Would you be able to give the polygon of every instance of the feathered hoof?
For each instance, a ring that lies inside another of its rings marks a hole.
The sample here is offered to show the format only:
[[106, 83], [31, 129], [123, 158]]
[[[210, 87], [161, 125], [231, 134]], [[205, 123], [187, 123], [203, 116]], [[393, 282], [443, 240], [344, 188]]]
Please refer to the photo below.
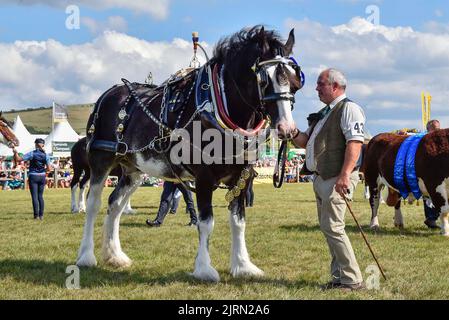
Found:
[[371, 224], [370, 229], [375, 232], [379, 232], [380, 230], [380, 226], [378, 225], [372, 225]]
[[264, 272], [252, 263], [248, 261], [248, 263], [231, 267], [231, 275], [236, 278], [245, 277], [262, 277], [264, 276]]
[[220, 277], [218, 273], [213, 267], [209, 266], [199, 269], [201, 268], [196, 269], [191, 275], [196, 279], [201, 280], [199, 281], [214, 282], [218, 282], [220, 281]]
[[132, 261], [126, 254], [122, 253], [114, 256], [104, 257], [103, 259], [105, 264], [109, 265], [116, 268], [127, 268], [131, 266], [132, 265]]
[[76, 265], [80, 267], [94, 267], [97, 265], [97, 261], [93, 252], [88, 252], [80, 254], [77, 260]]
[[133, 209], [128, 209], [126, 210], [125, 211], [124, 209], [123, 214], [128, 215], [133, 215], [137, 213], [137, 211]]

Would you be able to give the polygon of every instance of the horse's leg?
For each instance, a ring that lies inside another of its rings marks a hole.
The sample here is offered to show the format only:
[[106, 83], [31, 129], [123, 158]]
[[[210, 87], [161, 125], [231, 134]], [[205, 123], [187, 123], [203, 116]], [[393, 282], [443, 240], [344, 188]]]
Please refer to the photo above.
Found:
[[403, 217], [401, 210], [401, 199], [399, 199], [397, 203], [394, 208], [395, 208], [394, 225], [396, 227], [400, 229], [402, 229], [404, 228], [404, 224]]
[[110, 169], [103, 161], [96, 161], [97, 165], [93, 168], [91, 168], [92, 172], [91, 182], [87, 199], [87, 210], [86, 219], [84, 227], [83, 237], [79, 251], [77, 261], [77, 266], [95, 266], [97, 263], [94, 253], [94, 241], [93, 237], [94, 229], [94, 223], [101, 206], [101, 194]]
[[86, 170], [82, 179], [79, 184], [80, 189], [79, 194], [78, 204], [79, 212], [86, 212], [86, 190], [87, 192], [86, 185], [90, 178], [90, 170]]
[[212, 204], [213, 184], [209, 181], [203, 181], [200, 179], [196, 179], [197, 199], [197, 203], [199, 211], [199, 221], [197, 222], [197, 226], [199, 234], [199, 243], [198, 252], [195, 261], [194, 271], [192, 275], [199, 280], [217, 282], [221, 280], [218, 273], [211, 265], [211, 261], [209, 253], [209, 238], [213, 230], [214, 222]]
[[379, 201], [381, 194], [382, 186], [381, 186], [377, 184], [373, 185], [369, 185], [369, 189], [370, 195], [369, 201], [371, 209], [372, 214], [371, 218], [370, 227], [372, 230], [377, 231], [381, 228], [379, 228], [378, 213], [379, 205]]
[[232, 237], [231, 252], [231, 273], [233, 277], [252, 276], [263, 276], [264, 272], [252, 263], [248, 254], [245, 239], [245, 229], [246, 225], [245, 218], [245, 211], [244, 200], [246, 196], [246, 192], [242, 192], [242, 194], [237, 198], [233, 200], [229, 206], [230, 220], [230, 225]]
[[140, 185], [141, 179], [141, 172], [134, 172], [125, 176], [123, 174], [118, 184], [109, 198], [109, 202], [108, 211], [104, 221], [103, 240], [103, 245], [102, 249], [103, 259], [107, 264], [117, 267], [128, 267], [133, 263], [122, 250], [119, 237], [119, 230], [120, 218], [124, 208], [128, 202], [131, 195]]
[[366, 198], [367, 200], [371, 198], [370, 197], [369, 185], [365, 184], [364, 189], [365, 192], [364, 193], [365, 200]]
[[70, 184], [71, 190], [71, 212], [73, 213], [77, 213], [79, 212], [79, 208], [78, 204], [76, 200], [76, 195], [80, 178], [82, 172], [80, 169], [74, 168], [74, 174]]
[[129, 198], [125, 206], [123, 213], [126, 214], [135, 214], [136, 212], [133, 208], [132, 210], [130, 199], [131, 198]]

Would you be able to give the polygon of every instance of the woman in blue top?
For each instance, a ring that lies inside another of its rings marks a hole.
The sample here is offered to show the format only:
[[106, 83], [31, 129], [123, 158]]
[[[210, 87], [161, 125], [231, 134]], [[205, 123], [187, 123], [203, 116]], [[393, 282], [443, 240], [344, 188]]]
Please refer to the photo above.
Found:
[[45, 153], [44, 148], [45, 140], [38, 138], [35, 142], [36, 149], [26, 154], [22, 157], [20, 157], [16, 149], [13, 147], [14, 158], [16, 162], [25, 161], [30, 161], [29, 172], [29, 184], [32, 198], [32, 202], [34, 214], [34, 219], [38, 219], [43, 220], [44, 204], [43, 194], [46, 183], [46, 172], [49, 168], [50, 162], [49, 156]]

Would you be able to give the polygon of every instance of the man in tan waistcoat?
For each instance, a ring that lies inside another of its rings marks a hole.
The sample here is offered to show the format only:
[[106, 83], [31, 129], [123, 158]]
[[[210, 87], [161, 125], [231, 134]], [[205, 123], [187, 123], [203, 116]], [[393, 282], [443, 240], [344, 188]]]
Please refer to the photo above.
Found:
[[310, 116], [308, 120], [310, 126], [306, 132], [300, 132], [297, 128], [293, 135], [293, 143], [298, 147], [306, 148], [306, 168], [315, 174], [314, 185], [313, 185], [316, 198], [319, 224], [328, 244], [331, 256], [331, 281], [324, 285], [322, 289], [329, 289], [338, 288], [346, 290], [356, 290], [364, 288], [363, 278], [348, 237], [345, 231], [345, 218], [346, 206], [343, 197], [352, 198], [354, 191], [359, 180], [357, 162], [360, 155], [364, 139], [365, 116], [362, 108], [347, 98], [345, 94], [347, 81], [343, 73], [335, 69], [327, 69], [321, 73], [318, 79], [316, 88], [320, 99], [326, 106], [317, 113]]

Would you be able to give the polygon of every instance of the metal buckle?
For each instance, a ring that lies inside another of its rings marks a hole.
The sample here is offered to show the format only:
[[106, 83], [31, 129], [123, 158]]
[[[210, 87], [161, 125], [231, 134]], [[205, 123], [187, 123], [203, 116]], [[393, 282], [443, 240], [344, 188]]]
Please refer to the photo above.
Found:
[[[121, 156], [125, 156], [128, 151], [128, 145], [126, 143], [122, 142], [118, 141], [120, 142], [117, 142], [116, 151], [116, 155]], [[123, 146], [123, 152], [121, 151], [121, 147], [119, 146]]]

